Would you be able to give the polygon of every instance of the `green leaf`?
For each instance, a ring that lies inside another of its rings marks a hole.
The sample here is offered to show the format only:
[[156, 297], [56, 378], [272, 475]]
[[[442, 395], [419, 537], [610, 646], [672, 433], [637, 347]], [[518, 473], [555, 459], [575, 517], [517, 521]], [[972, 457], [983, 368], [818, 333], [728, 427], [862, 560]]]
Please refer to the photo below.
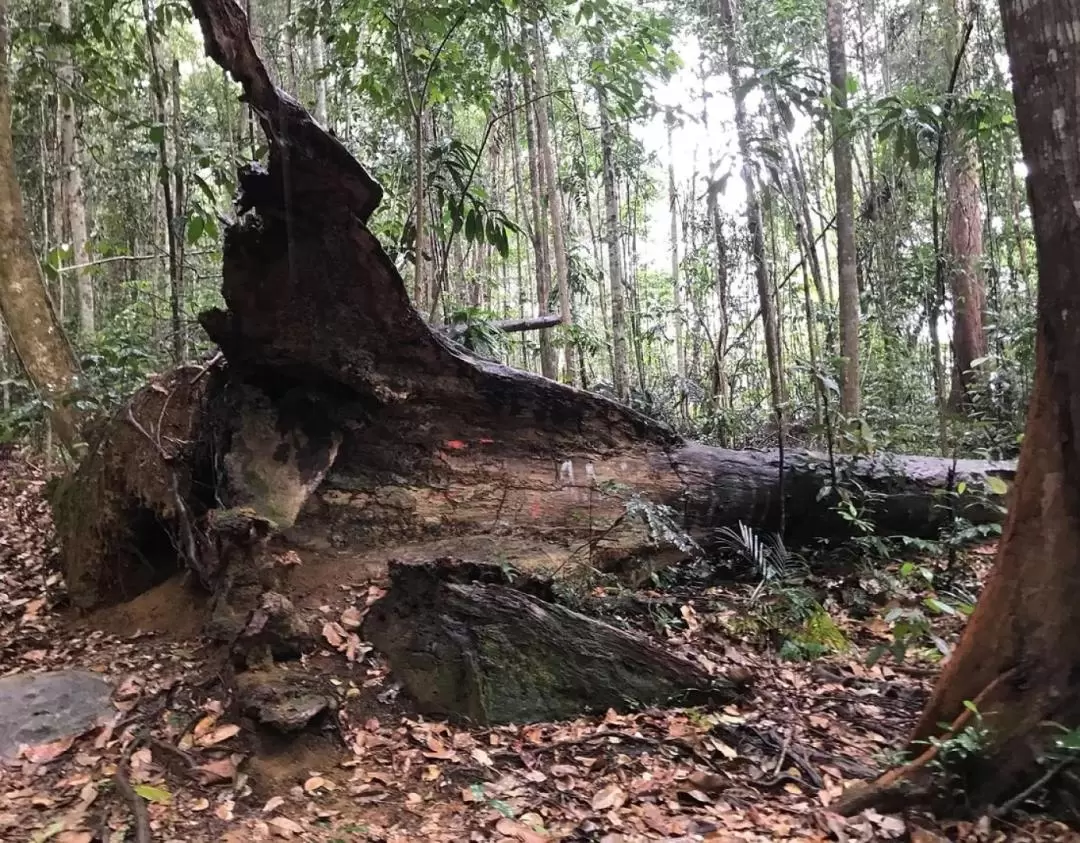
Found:
[[986, 477], [986, 483], [991, 493], [997, 495], [1005, 495], [1008, 491], [1008, 484], [1003, 480], [996, 476], [991, 475]]
[[206, 227], [206, 222], [204, 217], [200, 215], [193, 215], [188, 221], [186, 236], [188, 244], [195, 244], [202, 236]]
[[159, 144], [163, 142], [165, 137], [165, 128], [163, 124], [155, 124], [149, 127], [149, 137], [152, 143]]
[[134, 786], [134, 791], [141, 797], [150, 802], [165, 804], [171, 803], [172, 799], [172, 794], [166, 790], [148, 785], [143, 784]]

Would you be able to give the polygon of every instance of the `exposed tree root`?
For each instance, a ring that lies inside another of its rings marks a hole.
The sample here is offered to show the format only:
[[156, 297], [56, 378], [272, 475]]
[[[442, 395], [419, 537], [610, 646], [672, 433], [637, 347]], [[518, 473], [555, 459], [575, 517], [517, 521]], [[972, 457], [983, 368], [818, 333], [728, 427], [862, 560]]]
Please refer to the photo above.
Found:
[[1014, 676], [1017, 668], [1011, 668], [992, 680], [952, 722], [947, 730], [936, 742], [910, 763], [888, 771], [869, 785], [861, 786], [847, 792], [831, 809], [842, 816], [851, 816], [870, 808], [891, 812], [900, 810], [915, 802], [925, 800], [934, 790], [934, 781], [926, 766], [938, 756], [942, 744], [960, 733], [990, 700], [1003, 684]]

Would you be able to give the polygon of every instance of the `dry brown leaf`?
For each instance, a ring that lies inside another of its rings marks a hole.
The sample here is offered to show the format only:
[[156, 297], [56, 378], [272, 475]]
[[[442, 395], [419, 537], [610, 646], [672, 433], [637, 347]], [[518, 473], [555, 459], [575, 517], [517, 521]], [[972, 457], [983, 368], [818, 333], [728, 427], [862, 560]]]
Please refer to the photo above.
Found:
[[422, 775], [422, 780], [428, 782], [434, 781], [440, 778], [442, 774], [440, 768], [435, 765], [428, 765]]
[[727, 777], [717, 773], [701, 771], [694, 771], [687, 779], [695, 788], [707, 794], [716, 794], [721, 792], [727, 788], [730, 783]]
[[273, 832], [279, 836], [287, 839], [295, 835], [304, 833], [303, 826], [293, 820], [286, 817], [274, 817], [267, 822]]
[[31, 746], [27, 745], [20, 747], [19, 756], [35, 764], [43, 764], [54, 760], [69, 750], [75, 742], [75, 736], [68, 736], [51, 742]]
[[346, 639], [346, 631], [336, 622], [329, 621], [324, 624], [322, 631], [323, 638], [335, 649], [340, 649], [344, 646]]
[[196, 770], [202, 783], [206, 785], [233, 780], [237, 771], [237, 764], [232, 757], [224, 757], [199, 766]]
[[262, 813], [270, 813], [272, 812], [285, 803], [285, 799], [280, 796], [274, 796], [266, 802], [262, 809]]
[[478, 748], [474, 748], [470, 753], [472, 758], [483, 767], [491, 767], [494, 763], [489, 754], [482, 749]]
[[316, 775], [311, 777], [304, 782], [303, 789], [306, 793], [311, 794], [321, 790], [329, 791], [335, 789], [336, 785], [331, 781], [321, 776]]
[[224, 724], [198, 739], [197, 744], [203, 747], [213, 746], [223, 742], [237, 735], [240, 731], [240, 726], [233, 724]]
[[601, 812], [619, 808], [626, 802], [626, 793], [616, 784], [611, 784], [594, 794], [590, 803], [593, 810], [597, 812]]
[[363, 614], [360, 609], [354, 606], [349, 606], [342, 614], [340, 618], [340, 625], [347, 630], [357, 630], [361, 625], [363, 618]]
[[496, 822], [496, 830], [506, 837], [518, 840], [524, 843], [543, 843], [548, 840], [547, 835], [537, 832], [520, 822], [505, 817]]

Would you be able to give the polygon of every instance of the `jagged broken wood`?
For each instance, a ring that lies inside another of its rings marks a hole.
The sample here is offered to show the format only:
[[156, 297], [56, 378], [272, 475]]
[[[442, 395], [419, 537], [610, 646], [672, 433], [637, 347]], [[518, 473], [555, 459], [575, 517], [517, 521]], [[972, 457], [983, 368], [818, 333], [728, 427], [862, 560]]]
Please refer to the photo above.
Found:
[[[852, 529], [826, 494], [834, 472], [821, 455], [788, 454], [782, 485], [776, 453], [726, 450], [691, 442], [623, 405], [522, 371], [475, 358], [426, 323], [411, 305], [399, 274], [366, 224], [381, 199], [381, 190], [365, 169], [292, 98], [274, 87], [252, 46], [242, 10], [230, 0], [192, 0], [210, 55], [239, 81], [269, 140], [268, 169], [249, 167], [241, 176], [240, 218], [225, 230], [222, 292], [226, 307], [202, 313], [201, 323], [227, 359], [227, 367], [174, 371], [132, 398], [131, 414], [153, 439], [168, 441], [179, 492], [201, 528], [197, 551], [224, 591], [245, 595], [217, 613], [237, 630], [263, 590], [279, 588], [267, 546], [285, 540], [300, 548], [365, 548], [397, 541], [482, 533], [560, 543], [592, 563], [654, 551], [668, 536], [656, 536], [656, 520], [626, 517], [643, 502], [668, 508], [673, 526], [706, 543], [717, 528], [742, 522], [764, 529], [785, 528], [803, 536], [841, 536]], [[174, 568], [176, 508], [161, 457], [130, 423], [105, 425], [90, 456], [60, 490], [56, 512], [64, 566], [75, 605], [90, 607], [135, 594]], [[881, 531], [931, 536], [953, 511], [978, 522], [1000, 521], [1000, 510], [983, 496], [989, 476], [1011, 479], [1012, 465], [920, 457], [841, 457], [835, 472]], [[963, 482], [964, 495], [947, 494]]]

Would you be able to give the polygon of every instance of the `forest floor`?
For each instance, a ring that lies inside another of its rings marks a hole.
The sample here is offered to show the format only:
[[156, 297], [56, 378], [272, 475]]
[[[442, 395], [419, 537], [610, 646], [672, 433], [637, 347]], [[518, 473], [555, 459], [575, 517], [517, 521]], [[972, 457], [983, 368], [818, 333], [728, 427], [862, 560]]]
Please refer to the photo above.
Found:
[[[319, 841], [636, 841], [640, 840], [805, 841], [1080, 840], [1062, 826], [1035, 817], [997, 823], [940, 821], [926, 815], [887, 816], [870, 811], [847, 821], [828, 811], [844, 788], [892, 764], [925, 700], [938, 669], [928, 649], [920, 646], [900, 664], [887, 655], [868, 668], [867, 653], [891, 642], [897, 612], [925, 604], [924, 592], [878, 593], [858, 621], [833, 598], [851, 584], [823, 579], [814, 586], [850, 647], [809, 661], [782, 661], [745, 620], [764, 609], [749, 600], [754, 584], [676, 582], [664, 591], [623, 591], [611, 602], [590, 594], [609, 621], [643, 629], [675, 650], [721, 672], [739, 667], [756, 677], [746, 700], [722, 709], [652, 710], [517, 727], [465, 728], [423, 718], [411, 711], [380, 658], [351, 634], [367, 606], [382, 593], [379, 566], [365, 565], [307, 591], [301, 609], [322, 623], [325, 648], [291, 666], [329, 681], [344, 702], [323, 731], [280, 741], [251, 731], [231, 704], [231, 672], [198, 636], [202, 606], [180, 579], [115, 610], [81, 618], [68, 608], [56, 567], [43, 470], [10, 453], [0, 461], [0, 676], [72, 668], [94, 671], [114, 683], [111, 718], [81, 736], [21, 749], [19, 758], [0, 766], [0, 840], [76, 842], [136, 840], [133, 805], [145, 805], [154, 841], [241, 841], [283, 839]], [[963, 617], [945, 612], [936, 618], [932, 632], [945, 643], [956, 640]], [[988, 568], [993, 548], [979, 548], [963, 562], [978, 575]]]

